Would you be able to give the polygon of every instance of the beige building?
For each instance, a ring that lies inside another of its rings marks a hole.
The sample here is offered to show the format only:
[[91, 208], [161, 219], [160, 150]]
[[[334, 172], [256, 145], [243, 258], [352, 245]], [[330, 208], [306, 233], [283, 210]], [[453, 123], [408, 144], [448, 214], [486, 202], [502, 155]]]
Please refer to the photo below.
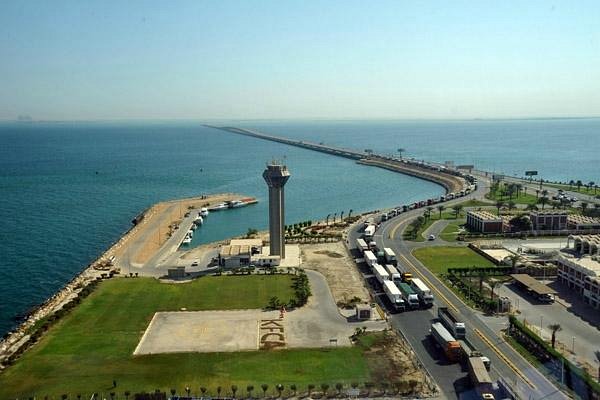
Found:
[[567, 229], [567, 221], [568, 213], [565, 211], [536, 211], [530, 213], [530, 217], [532, 225], [532, 230], [563, 230]]
[[486, 233], [500, 233], [505, 231], [505, 224], [502, 217], [491, 213], [487, 211], [467, 211], [467, 220], [466, 224], [472, 231]]
[[600, 235], [572, 235], [568, 237], [567, 245], [567, 249], [571, 249], [571, 252], [562, 252], [559, 256], [557, 261], [558, 271], [558, 280], [582, 296], [584, 302], [596, 309], [600, 309]]
[[232, 239], [228, 245], [221, 246], [218, 258], [220, 266], [224, 267], [233, 268], [253, 265], [254, 266], [277, 266], [280, 262], [280, 256], [270, 256], [268, 248], [264, 247], [261, 239]]
[[570, 229], [577, 230], [596, 229], [600, 229], [600, 220], [597, 218], [579, 215], [569, 215], [567, 220], [568, 228]]

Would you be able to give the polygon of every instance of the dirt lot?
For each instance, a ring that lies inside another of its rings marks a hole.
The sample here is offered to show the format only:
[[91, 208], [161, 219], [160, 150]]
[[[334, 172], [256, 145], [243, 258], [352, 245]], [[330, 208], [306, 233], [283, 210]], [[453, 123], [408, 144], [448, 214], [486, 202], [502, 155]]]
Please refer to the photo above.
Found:
[[336, 303], [345, 303], [356, 297], [360, 298], [362, 302], [370, 302], [369, 292], [365, 289], [363, 280], [353, 260], [348, 254], [347, 250], [342, 242], [329, 243], [302, 245], [300, 246], [302, 254], [302, 267], [305, 268], [315, 270], [324, 275], [335, 299]]

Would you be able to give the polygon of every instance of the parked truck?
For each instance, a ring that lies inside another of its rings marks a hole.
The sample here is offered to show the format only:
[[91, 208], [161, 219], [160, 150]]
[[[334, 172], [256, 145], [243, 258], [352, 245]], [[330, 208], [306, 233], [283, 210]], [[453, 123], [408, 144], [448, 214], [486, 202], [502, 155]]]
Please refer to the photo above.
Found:
[[397, 265], [397, 269], [398, 269], [402, 277], [402, 281], [409, 283], [412, 281], [412, 274], [407, 268], [407, 267], [399, 263]]
[[411, 281], [411, 285], [413, 289], [417, 294], [422, 305], [426, 307], [433, 307], [434, 298], [432, 294], [430, 289], [423, 283], [421, 279], [413, 278]]
[[368, 240], [372, 239], [376, 229], [376, 226], [374, 225], [368, 225], [364, 230], [364, 238]]
[[406, 303], [402, 297], [401, 293], [395, 284], [392, 281], [388, 280], [383, 282], [383, 287], [384, 291], [387, 297], [396, 311], [405, 311], [406, 307]]
[[454, 362], [459, 360], [460, 354], [460, 345], [445, 327], [439, 322], [434, 322], [431, 326], [430, 334], [435, 341], [442, 349], [447, 359]]
[[394, 266], [390, 264], [386, 264], [385, 267], [390, 276], [390, 280], [396, 284], [402, 282], [402, 278], [400, 272]]
[[379, 264], [373, 264], [372, 267], [375, 276], [379, 283], [383, 285], [384, 281], [389, 281], [390, 279], [388, 272], [386, 271], [384, 267]]
[[395, 265], [393, 266], [397, 265], [397, 259], [396, 255], [392, 249], [390, 248], [384, 248], [384, 252], [385, 262], [388, 264]]
[[493, 387], [493, 383], [485, 366], [481, 358], [476, 356], [474, 357], [469, 357], [467, 364], [470, 378], [476, 391], [482, 399], [494, 399], [493, 394], [494, 389]]
[[369, 248], [367, 244], [362, 238], [358, 238], [356, 241], [356, 246], [357, 248], [360, 252], [362, 254], [367, 250], [369, 250]]
[[405, 300], [410, 308], [418, 308], [420, 304], [418, 296], [412, 289], [410, 285], [404, 282], [401, 282], [397, 285]]
[[452, 334], [458, 339], [462, 339], [465, 337], [466, 331], [465, 323], [460, 321], [454, 313], [446, 307], [438, 307], [438, 317], [441, 321]]
[[377, 259], [373, 252], [369, 250], [368, 250], [363, 253], [364, 259], [366, 263], [369, 267], [373, 267], [373, 265], [377, 263]]
[[488, 357], [484, 356], [482, 352], [479, 351], [465, 338], [458, 341], [461, 348], [461, 355], [462, 359], [466, 362], [471, 357], [480, 357], [487, 371], [490, 371], [491, 367], [491, 361]]

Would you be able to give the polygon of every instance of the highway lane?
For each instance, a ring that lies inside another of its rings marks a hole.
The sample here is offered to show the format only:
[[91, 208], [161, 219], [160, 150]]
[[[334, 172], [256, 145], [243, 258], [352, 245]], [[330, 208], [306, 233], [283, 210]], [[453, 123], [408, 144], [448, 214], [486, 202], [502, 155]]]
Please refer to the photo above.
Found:
[[[433, 274], [411, 255], [412, 245], [402, 240], [402, 232], [412, 219], [424, 212], [420, 209], [406, 212], [380, 225], [374, 239], [380, 248], [389, 247], [395, 251], [401, 263], [407, 266], [416, 276], [421, 278], [432, 290], [436, 299], [434, 308], [430, 310], [413, 311], [401, 314], [396, 314], [391, 317], [392, 326], [402, 331], [410, 342], [421, 361], [433, 376], [445, 396], [449, 398], [456, 398], [456, 394], [465, 381], [465, 372], [457, 365], [447, 364], [440, 360], [427, 338], [431, 320], [435, 317], [434, 312], [438, 306], [448, 306], [462, 316], [468, 327], [467, 339], [492, 360], [492, 375], [497, 377], [501, 376], [526, 398], [567, 399], [548, 379], [525, 360], [479, 318], [478, 314], [467, 306]], [[478, 190], [470, 197], [481, 198], [488, 190], [489, 182], [479, 177]], [[349, 242], [352, 248], [356, 239], [360, 234], [360, 227], [356, 226], [350, 230], [348, 237]], [[459, 198], [444, 204], [449, 207], [457, 203], [464, 201], [468, 198]]]

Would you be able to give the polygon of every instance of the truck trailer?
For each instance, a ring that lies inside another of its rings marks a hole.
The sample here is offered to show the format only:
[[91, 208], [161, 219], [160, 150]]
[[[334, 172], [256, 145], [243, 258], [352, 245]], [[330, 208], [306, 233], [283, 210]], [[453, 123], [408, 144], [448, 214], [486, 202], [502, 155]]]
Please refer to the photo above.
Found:
[[462, 339], [465, 337], [466, 331], [465, 323], [460, 321], [460, 319], [451, 311], [446, 307], [438, 307], [438, 317], [450, 332], [458, 339]]
[[364, 259], [367, 265], [370, 267], [377, 263], [377, 259], [373, 252], [369, 250], [368, 250], [363, 253]]
[[430, 289], [423, 283], [421, 279], [413, 278], [411, 281], [411, 285], [413, 289], [417, 294], [422, 305], [426, 307], [433, 307], [434, 298], [432, 294]]
[[368, 225], [364, 230], [364, 238], [369, 240], [372, 239], [376, 229], [376, 226], [374, 225]]
[[406, 303], [402, 297], [401, 293], [395, 284], [391, 281], [387, 280], [388, 281], [384, 281], [383, 286], [384, 291], [387, 297], [396, 311], [405, 311], [406, 307]]
[[378, 282], [383, 285], [384, 281], [389, 281], [390, 279], [388, 272], [386, 271], [384, 267], [378, 264], [373, 264], [372, 268]]
[[435, 322], [431, 324], [431, 329], [430, 331], [431, 335], [436, 342], [442, 349], [447, 359], [454, 362], [458, 361], [460, 357], [460, 345], [448, 331], [440, 322]]
[[362, 238], [358, 238], [356, 241], [356, 245], [357, 249], [361, 252], [362, 255], [366, 250], [369, 250], [369, 248], [366, 242]]
[[398, 283], [402, 282], [402, 278], [400, 272], [394, 266], [390, 264], [386, 264], [385, 267], [390, 276], [390, 280], [397, 284]]
[[418, 296], [412, 289], [410, 285], [404, 282], [402, 282], [397, 285], [405, 300], [410, 308], [418, 308], [420, 304]]
[[467, 364], [470, 378], [473, 384], [475, 391], [480, 395], [482, 399], [493, 399], [493, 382], [490, 377], [488, 372], [481, 358], [476, 356], [474, 357], [469, 357]]
[[396, 255], [392, 249], [390, 248], [384, 248], [384, 253], [385, 261], [388, 265], [389, 264], [396, 266], [397, 264], [397, 259]]

